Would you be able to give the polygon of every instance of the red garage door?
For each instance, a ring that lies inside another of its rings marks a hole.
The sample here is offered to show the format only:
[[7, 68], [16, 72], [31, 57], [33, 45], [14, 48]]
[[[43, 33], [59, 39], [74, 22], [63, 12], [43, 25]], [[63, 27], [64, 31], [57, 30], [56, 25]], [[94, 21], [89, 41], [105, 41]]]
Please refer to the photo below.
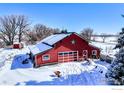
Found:
[[78, 51], [69, 51], [65, 52], [59, 52], [58, 55], [58, 62], [64, 62], [77, 61], [78, 59]]

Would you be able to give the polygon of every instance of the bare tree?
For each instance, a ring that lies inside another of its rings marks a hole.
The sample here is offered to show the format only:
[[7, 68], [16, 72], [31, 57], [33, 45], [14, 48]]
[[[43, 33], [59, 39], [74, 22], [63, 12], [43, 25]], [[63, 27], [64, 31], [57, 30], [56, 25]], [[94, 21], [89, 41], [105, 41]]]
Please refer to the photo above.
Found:
[[17, 33], [17, 26], [18, 28], [17, 21], [18, 21], [17, 16], [11, 15], [12, 16], [8, 16], [0, 17], [0, 33], [1, 31], [0, 35], [2, 39], [6, 44], [6, 45], [10, 45], [13, 44], [14, 39]]
[[26, 40], [27, 44], [35, 44], [37, 40], [36, 34], [32, 31], [30, 31], [26, 33], [26, 38], [27, 36]]
[[60, 32], [61, 31], [57, 28], [51, 28], [41, 24], [38, 24], [34, 25], [34, 26], [31, 30], [26, 33], [27, 36], [27, 40], [26, 40], [28, 44], [35, 44], [37, 40], [38, 41], [39, 41], [47, 37], [48, 36], [52, 35], [52, 34]]
[[1, 40], [2, 37], [0, 35], [0, 48], [4, 47], [4, 44], [2, 38]]
[[93, 29], [89, 28], [86, 28], [81, 31], [80, 35], [86, 39], [88, 41], [92, 40], [91, 39], [91, 37], [93, 33]]
[[24, 32], [28, 30], [28, 27], [29, 25], [27, 17], [26, 17], [23, 15], [10, 15], [8, 16], [0, 17], [0, 33], [1, 31], [0, 36], [2, 40], [3, 40], [6, 45], [12, 45], [14, 41], [15, 37], [18, 37], [18, 41], [21, 42], [22, 40], [22, 36]]
[[101, 33], [101, 35], [100, 35], [102, 39], [103, 44], [104, 43], [107, 37], [105, 33]]
[[3, 48], [4, 47], [4, 43], [2, 42], [0, 42], [0, 48]]
[[44, 25], [40, 24], [36, 24], [33, 29], [33, 33], [34, 31], [37, 37], [37, 40], [41, 40], [48, 36], [57, 32], [59, 32], [59, 29], [55, 29], [53, 28], [47, 27]]
[[26, 34], [26, 31], [29, 31], [29, 25], [28, 18], [23, 15], [19, 15], [21, 16], [18, 16], [18, 41], [21, 42], [22, 40], [22, 36], [25, 32]]

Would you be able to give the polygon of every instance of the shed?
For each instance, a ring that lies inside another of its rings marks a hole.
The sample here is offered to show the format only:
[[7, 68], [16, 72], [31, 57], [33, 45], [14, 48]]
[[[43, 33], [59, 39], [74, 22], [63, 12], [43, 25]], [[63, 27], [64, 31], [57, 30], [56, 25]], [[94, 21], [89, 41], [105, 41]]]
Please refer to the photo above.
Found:
[[22, 49], [23, 48], [23, 44], [21, 43], [14, 43], [13, 45], [13, 49]]

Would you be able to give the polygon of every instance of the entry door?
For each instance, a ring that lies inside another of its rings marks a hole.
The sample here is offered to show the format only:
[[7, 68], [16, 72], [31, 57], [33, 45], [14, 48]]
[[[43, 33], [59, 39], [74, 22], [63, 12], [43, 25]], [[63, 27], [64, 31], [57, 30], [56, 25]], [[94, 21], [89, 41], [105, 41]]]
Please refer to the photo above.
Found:
[[77, 61], [78, 59], [78, 51], [69, 51], [65, 52], [59, 52], [58, 55], [58, 62], [66, 62]]
[[82, 54], [83, 58], [88, 58], [88, 50], [83, 50]]

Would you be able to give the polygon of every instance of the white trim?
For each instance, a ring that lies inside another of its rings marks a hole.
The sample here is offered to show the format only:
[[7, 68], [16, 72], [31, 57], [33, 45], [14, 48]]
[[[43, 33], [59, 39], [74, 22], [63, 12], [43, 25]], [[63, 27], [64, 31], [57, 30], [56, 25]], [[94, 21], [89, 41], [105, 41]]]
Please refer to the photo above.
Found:
[[[77, 62], [78, 60], [78, 51], [65, 51], [63, 52], [58, 52], [58, 62], [66, 62], [64, 59], [68, 60], [67, 61], [67, 62], [71, 61], [74, 61], [76, 56]], [[64, 55], [64, 53], [68, 53], [67, 54], [67, 56]], [[63, 53], [62, 55], [59, 55], [59, 53]], [[68, 54], [71, 52], [72, 54]], [[73, 54], [75, 54], [76, 52], [76, 55]]]
[[68, 62], [69, 60], [69, 52], [68, 54]]
[[[50, 54], [44, 54], [43, 56], [42, 54], [42, 59], [43, 61], [47, 61], [50, 60]], [[44, 59], [44, 56], [48, 56], [48, 59]]]
[[88, 40], [87, 40], [83, 37], [78, 34], [79, 33], [74, 32], [73, 34], [77, 35], [78, 37], [82, 39], [88, 43]]
[[79, 59], [79, 52], [77, 50], [77, 62]]
[[71, 52], [79, 52], [77, 51], [66, 51], [62, 52], [57, 52], [60, 53]]
[[[97, 50], [92, 50], [92, 55], [97, 55]], [[94, 53], [93, 54], [93, 52], [94, 52]]]
[[37, 55], [35, 55], [34, 58], [35, 67], [37, 67]]
[[[88, 50], [84, 50], [83, 50], [82, 55], [84, 57], [88, 57]], [[84, 51], [85, 51], [86, 54], [84, 56]]]

